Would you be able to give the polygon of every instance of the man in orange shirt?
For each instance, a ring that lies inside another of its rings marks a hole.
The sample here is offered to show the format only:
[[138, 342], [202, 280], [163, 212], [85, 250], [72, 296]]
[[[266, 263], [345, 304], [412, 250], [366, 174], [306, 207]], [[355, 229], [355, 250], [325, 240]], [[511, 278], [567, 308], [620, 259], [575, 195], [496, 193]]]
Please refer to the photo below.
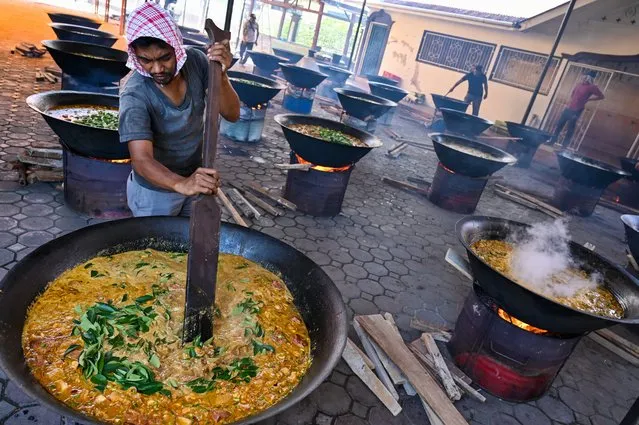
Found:
[[585, 108], [587, 102], [592, 101], [598, 101], [604, 99], [604, 96], [596, 84], [594, 84], [594, 80], [597, 75], [595, 71], [590, 71], [584, 74], [582, 81], [572, 90], [570, 101], [568, 105], [564, 110], [558, 121], [553, 137], [552, 142], [556, 143], [559, 136], [564, 127], [567, 127], [565, 136], [562, 142], [562, 147], [567, 147], [570, 143], [578, 120]]

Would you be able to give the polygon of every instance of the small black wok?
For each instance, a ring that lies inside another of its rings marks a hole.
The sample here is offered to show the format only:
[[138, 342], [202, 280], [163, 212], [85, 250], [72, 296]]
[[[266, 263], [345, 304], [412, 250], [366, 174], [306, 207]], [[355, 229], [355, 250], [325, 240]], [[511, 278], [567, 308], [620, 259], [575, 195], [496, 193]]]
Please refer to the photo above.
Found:
[[631, 254], [638, 263], [639, 261], [639, 215], [631, 215], [625, 214], [620, 218], [624, 225], [627, 242], [630, 250]]
[[127, 145], [119, 142], [119, 135], [117, 130], [101, 129], [71, 122], [51, 115], [50, 111], [57, 107], [73, 105], [86, 105], [119, 107], [119, 97], [114, 95], [99, 94], [86, 92], [62, 91], [50, 91], [29, 96], [26, 100], [28, 107], [40, 113], [52, 130], [60, 137], [62, 145], [73, 152], [85, 156], [106, 159], [125, 159], [130, 157]]
[[366, 75], [366, 77], [369, 82], [373, 82], [385, 84], [394, 86], [398, 86], [399, 85], [399, 81], [389, 78], [381, 76], [375, 75]]
[[76, 15], [60, 13], [48, 13], [49, 17], [53, 23], [58, 23], [76, 25], [92, 28], [96, 29], [100, 27], [102, 23], [90, 18], [85, 17]]
[[624, 177], [630, 177], [629, 173], [606, 163], [589, 158], [567, 151], [560, 151], [556, 153], [560, 169], [562, 176], [570, 180], [588, 187], [604, 189], [616, 181]]
[[381, 83], [369, 82], [369, 88], [372, 94], [376, 96], [384, 98], [393, 102], [398, 103], [408, 95], [408, 92], [398, 87]]
[[431, 94], [432, 99], [436, 109], [446, 108], [447, 109], [456, 110], [461, 112], [465, 112], [469, 106], [468, 102], [463, 101], [449, 97], [435, 94]]
[[476, 137], [492, 126], [493, 122], [479, 117], [456, 110], [444, 108], [440, 108], [447, 131], [464, 135], [470, 137]]
[[[292, 150], [306, 160], [316, 165], [331, 167], [342, 167], [354, 164], [366, 155], [374, 148], [383, 146], [381, 141], [371, 134], [336, 121], [306, 115], [288, 114], [275, 115], [275, 121], [281, 125], [284, 135]], [[290, 128], [293, 124], [300, 124], [319, 125], [328, 129], [336, 130], [358, 138], [368, 146], [361, 147], [329, 142], [303, 134]]]
[[304, 55], [299, 53], [287, 50], [275, 48], [273, 48], [273, 53], [277, 56], [282, 57], [288, 59], [288, 63], [293, 64], [295, 64], [301, 60], [304, 56]]
[[[513, 156], [499, 149], [483, 143], [463, 137], [442, 133], [431, 133], [429, 136], [433, 143], [434, 148], [440, 162], [447, 168], [459, 174], [471, 177], [484, 177], [489, 176], [496, 172], [505, 166], [516, 163], [517, 159]], [[490, 157], [478, 156], [463, 150], [464, 147], [478, 151]]]
[[553, 332], [578, 335], [614, 325], [619, 323], [633, 325], [639, 324], [639, 282], [620, 267], [596, 253], [575, 242], [570, 242], [570, 250], [573, 257], [587, 273], [598, 272], [603, 276], [606, 287], [612, 291], [625, 309], [625, 317], [621, 319], [608, 318], [591, 314], [565, 306], [525, 288], [495, 270], [474, 254], [470, 246], [476, 241], [484, 239], [493, 239], [504, 240], [516, 234], [523, 233], [529, 226], [523, 223], [493, 217], [469, 216], [456, 223], [456, 231], [461, 242], [466, 249], [475, 281], [508, 313], [527, 324]]
[[64, 73], [85, 81], [89, 81], [99, 85], [108, 85], [121, 79], [130, 71], [126, 66], [128, 56], [127, 52], [93, 44], [70, 41], [52, 40], [45, 40], [42, 43], [47, 49], [55, 62]]
[[352, 90], [341, 88], [335, 88], [334, 90], [337, 94], [339, 100], [342, 107], [347, 114], [360, 120], [367, 121], [372, 118], [375, 119], [380, 117], [393, 108], [397, 106], [395, 102], [357, 90]]
[[280, 66], [283, 75], [287, 82], [297, 87], [308, 89], [316, 87], [327, 78], [327, 75], [314, 70], [291, 64], [281, 64]]
[[270, 73], [274, 72], [279, 67], [281, 63], [288, 63], [288, 59], [286, 58], [273, 55], [261, 52], [255, 51], [249, 51], [248, 54], [255, 65], [257, 67], [261, 69]]
[[621, 166], [623, 170], [631, 174], [631, 179], [637, 181], [639, 181], [639, 170], [636, 169], [636, 165], [639, 160], [625, 157], [621, 158], [620, 157]]
[[[180, 217], [148, 217], [119, 220], [87, 227], [56, 239], [41, 246], [13, 267], [0, 283], [0, 332], [3, 338], [0, 347], [0, 365], [14, 383], [47, 407], [80, 423], [105, 424], [68, 407], [52, 396], [34, 379], [25, 363], [21, 340], [27, 309], [48, 284], [63, 272], [96, 256], [148, 248], [175, 251], [188, 250], [189, 219]], [[220, 252], [241, 255], [282, 276], [289, 289], [309, 331], [311, 342], [313, 361], [311, 367], [298, 386], [284, 399], [275, 405], [251, 417], [234, 422], [233, 425], [245, 425], [260, 422], [289, 408], [307, 396], [327, 378], [339, 359], [346, 341], [347, 316], [340, 292], [325, 272], [307, 257], [290, 246], [263, 233], [223, 222], [220, 234]]]
[[108, 32], [102, 31], [88, 27], [69, 24], [51, 23], [50, 25], [55, 33], [59, 40], [68, 41], [74, 41], [110, 47], [117, 42], [118, 37]]
[[[259, 76], [252, 74], [236, 71], [228, 71], [231, 83], [241, 101], [249, 107], [256, 107], [269, 101], [279, 93], [285, 86], [278, 82], [269, 78]], [[267, 87], [262, 87], [238, 81], [238, 79], [253, 81], [269, 86]]]
[[317, 64], [321, 72], [328, 75], [328, 80], [329, 80], [335, 83], [341, 88], [352, 75], [352, 72], [340, 68], [335, 66], [322, 64]]

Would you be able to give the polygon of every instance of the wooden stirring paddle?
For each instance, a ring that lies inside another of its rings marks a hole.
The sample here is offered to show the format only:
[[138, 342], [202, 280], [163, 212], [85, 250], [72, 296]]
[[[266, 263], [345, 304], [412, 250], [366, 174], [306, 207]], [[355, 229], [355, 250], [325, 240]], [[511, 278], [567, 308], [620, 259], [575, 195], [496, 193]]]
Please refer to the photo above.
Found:
[[[202, 342], [213, 336], [213, 320], [218, 262], [221, 212], [214, 195], [201, 195], [193, 201], [190, 222], [190, 247], [188, 261], [185, 311], [182, 342], [187, 343], [199, 336]], [[207, 104], [205, 122], [203, 153], [203, 167], [213, 168], [217, 151], [220, 104], [220, 89], [222, 81], [222, 66], [217, 62], [209, 61]], [[231, 19], [227, 19], [224, 31], [217, 27], [212, 20], [206, 19], [205, 29], [212, 43], [230, 39], [229, 25]]]

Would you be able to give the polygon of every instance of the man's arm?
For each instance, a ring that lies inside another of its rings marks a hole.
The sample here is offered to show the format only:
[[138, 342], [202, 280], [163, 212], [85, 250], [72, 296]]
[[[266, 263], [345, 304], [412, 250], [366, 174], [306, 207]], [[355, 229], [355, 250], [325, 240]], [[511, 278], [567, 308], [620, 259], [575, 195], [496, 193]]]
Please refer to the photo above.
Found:
[[597, 101], [602, 100], [606, 97], [604, 95], [597, 86], [594, 86], [594, 87], [591, 94], [593, 95], [586, 101], [588, 102], [593, 101]]
[[483, 80], [484, 92], [484, 99], [487, 99], [488, 95], [488, 89], [487, 78], [485, 75]]
[[468, 79], [468, 74], [465, 74], [460, 80], [456, 82], [453, 86], [447, 93], [448, 94], [454, 91], [460, 84]]
[[187, 196], [191, 196], [199, 194], [215, 194], [219, 185], [218, 173], [215, 170], [206, 168], [198, 168], [190, 177], [184, 177], [174, 173], [156, 160], [153, 155], [153, 143], [149, 140], [134, 140], [127, 143], [132, 161], [132, 165], [135, 172], [154, 185], [161, 188], [183, 194]]

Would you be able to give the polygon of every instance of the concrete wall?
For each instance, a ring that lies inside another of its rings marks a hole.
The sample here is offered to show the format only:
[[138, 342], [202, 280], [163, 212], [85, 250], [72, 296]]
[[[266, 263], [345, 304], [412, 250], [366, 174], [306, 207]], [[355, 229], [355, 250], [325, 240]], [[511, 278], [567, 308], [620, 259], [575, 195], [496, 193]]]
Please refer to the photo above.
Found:
[[[409, 91], [444, 94], [464, 74], [416, 61], [417, 55], [424, 30], [432, 31], [465, 38], [497, 44], [487, 75], [489, 76], [501, 45], [542, 53], [550, 51], [559, 23], [559, 18], [542, 25], [538, 28], [522, 32], [448, 20], [385, 8], [395, 22], [392, 28], [390, 38], [380, 70], [380, 74], [387, 71], [401, 77], [403, 87]], [[620, 55], [639, 54], [639, 28], [635, 26], [594, 22], [584, 13], [575, 11], [575, 18], [569, 25], [557, 52], [559, 56], [563, 53], [575, 53], [583, 51]], [[531, 96], [530, 91], [512, 87], [489, 80], [489, 98], [483, 103], [480, 115], [491, 120], [507, 120], [520, 121]], [[563, 60], [549, 96], [540, 95], [532, 111], [542, 118], [551, 98], [552, 93], [557, 85], [566, 61]], [[467, 86], [465, 82], [451, 96], [462, 99], [465, 95]]]

